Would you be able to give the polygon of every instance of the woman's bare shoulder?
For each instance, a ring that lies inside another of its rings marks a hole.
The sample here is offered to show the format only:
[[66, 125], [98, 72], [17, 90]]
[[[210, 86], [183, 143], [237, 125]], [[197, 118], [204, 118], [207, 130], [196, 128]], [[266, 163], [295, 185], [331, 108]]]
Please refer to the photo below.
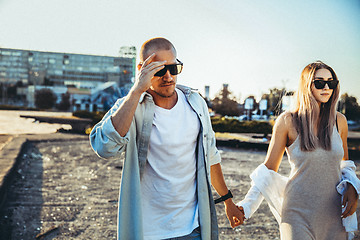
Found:
[[348, 128], [347, 124], [347, 120], [345, 115], [339, 112], [336, 113], [336, 114], [338, 125], [339, 128], [342, 129], [346, 129]]
[[336, 112], [336, 114], [338, 121], [347, 121], [346, 116], [343, 114], [339, 112]]
[[295, 126], [294, 119], [294, 114], [293, 112], [285, 111], [287, 112], [283, 112], [278, 118], [279, 122], [277, 128], [277, 129], [285, 132], [287, 136], [288, 140], [286, 145], [288, 146], [292, 144], [295, 140], [297, 137], [298, 133]]
[[290, 111], [286, 111], [282, 113], [281, 113], [276, 120], [279, 126], [284, 127], [288, 129], [292, 128], [293, 126], [293, 113], [289, 112]]

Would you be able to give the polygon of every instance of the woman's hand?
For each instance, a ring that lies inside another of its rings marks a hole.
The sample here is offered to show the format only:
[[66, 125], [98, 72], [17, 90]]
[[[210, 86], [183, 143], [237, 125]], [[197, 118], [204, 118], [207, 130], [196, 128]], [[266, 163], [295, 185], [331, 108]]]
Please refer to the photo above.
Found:
[[239, 223], [239, 225], [243, 224], [246, 219], [243, 207], [241, 206], [236, 205], [236, 206], [238, 209], [238, 211], [239, 209], [242, 214], [243, 216], [241, 223]]
[[351, 215], [356, 211], [357, 205], [358, 195], [354, 187], [349, 183], [348, 182], [348, 187], [346, 191], [343, 196], [343, 199], [342, 206], [345, 206], [346, 204], [346, 208], [341, 217], [344, 218], [345, 218]]
[[226, 200], [225, 201], [225, 211], [228, 219], [232, 228], [234, 228], [242, 224], [243, 224], [245, 218], [244, 213], [244, 211], [242, 210], [237, 206], [233, 203], [232, 199], [228, 199]]

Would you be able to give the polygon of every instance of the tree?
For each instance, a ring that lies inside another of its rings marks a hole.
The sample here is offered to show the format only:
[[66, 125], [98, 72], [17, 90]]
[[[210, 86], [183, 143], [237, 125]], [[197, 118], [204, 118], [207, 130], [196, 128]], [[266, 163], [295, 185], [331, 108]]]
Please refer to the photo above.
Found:
[[228, 116], [239, 116], [240, 114], [240, 110], [238, 102], [237, 102], [235, 97], [233, 97], [231, 92], [228, 89], [228, 85], [224, 84], [223, 88], [216, 96], [212, 101], [212, 109], [217, 113], [223, 116], [227, 115]]
[[358, 103], [356, 98], [352, 96], [350, 96], [346, 93], [342, 95], [341, 94], [339, 105], [339, 111], [343, 113], [349, 121], [350, 120], [359, 120], [360, 118], [360, 107]]
[[70, 106], [71, 106], [70, 101], [70, 94], [68, 93], [66, 93], [61, 95], [61, 99], [60, 103], [57, 106], [58, 109], [62, 111], [66, 111], [69, 110]]
[[7, 97], [10, 99], [15, 99], [17, 95], [17, 84], [15, 84], [11, 83], [13, 84], [8, 84], [7, 89]]
[[35, 93], [35, 106], [40, 109], [50, 109], [54, 107], [57, 99], [57, 97], [54, 92], [51, 89], [45, 88], [38, 90]]
[[44, 77], [44, 86], [53, 86], [54, 85], [53, 81], [49, 80], [51, 79], [47, 77]]
[[277, 115], [281, 113], [281, 100], [282, 98], [285, 94], [285, 89], [272, 88], [274, 89], [270, 89], [270, 93], [266, 94], [263, 94], [262, 99], [266, 99], [267, 100], [267, 104], [268, 112], [269, 113], [273, 115]]

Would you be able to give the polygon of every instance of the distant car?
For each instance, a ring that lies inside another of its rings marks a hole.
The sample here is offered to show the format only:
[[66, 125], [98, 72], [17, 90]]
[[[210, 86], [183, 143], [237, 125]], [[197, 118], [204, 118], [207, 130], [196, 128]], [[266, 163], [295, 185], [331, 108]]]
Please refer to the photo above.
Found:
[[348, 129], [351, 130], [359, 129], [360, 127], [360, 122], [355, 121], [351, 120], [349, 120], [347, 121], [348, 127]]
[[238, 117], [239, 122], [240, 121], [244, 121], [249, 120], [248, 115], [242, 115]]
[[357, 125], [357, 122], [356, 122], [352, 120], [348, 120], [347, 123], [349, 126], [353, 125]]
[[267, 115], [252, 115], [252, 120], [267, 120]]
[[[257, 115], [255, 114], [251, 116], [251, 119], [254, 120], [268, 120], [268, 119], [267, 115]], [[241, 121], [245, 121], [249, 120], [249, 116], [247, 115], [242, 115], [238, 117], [238, 120]]]

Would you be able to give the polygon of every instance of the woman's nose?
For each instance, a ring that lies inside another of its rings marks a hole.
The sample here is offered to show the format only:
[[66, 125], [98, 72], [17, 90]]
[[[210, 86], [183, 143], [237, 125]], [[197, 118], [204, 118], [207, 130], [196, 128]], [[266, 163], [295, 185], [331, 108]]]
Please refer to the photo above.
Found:
[[329, 89], [329, 88], [327, 81], [324, 87], [324, 89]]

